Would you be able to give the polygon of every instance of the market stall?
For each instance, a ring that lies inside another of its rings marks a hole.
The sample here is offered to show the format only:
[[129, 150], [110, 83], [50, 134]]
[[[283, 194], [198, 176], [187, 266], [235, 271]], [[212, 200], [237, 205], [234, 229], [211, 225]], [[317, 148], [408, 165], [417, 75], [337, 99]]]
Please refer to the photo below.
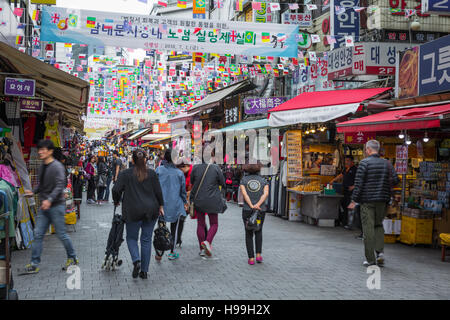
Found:
[[450, 135], [445, 129], [450, 123], [450, 104], [441, 104], [427, 107], [413, 107], [391, 110], [361, 118], [343, 122], [337, 125], [338, 131], [343, 133], [360, 132], [376, 132], [376, 138], [382, 145], [381, 155], [392, 162], [397, 173], [401, 178], [402, 182], [394, 191], [396, 196], [388, 209], [388, 215], [384, 223], [387, 242], [400, 241], [407, 244], [437, 244], [440, 233], [450, 232], [450, 206], [449, 202], [450, 190]]

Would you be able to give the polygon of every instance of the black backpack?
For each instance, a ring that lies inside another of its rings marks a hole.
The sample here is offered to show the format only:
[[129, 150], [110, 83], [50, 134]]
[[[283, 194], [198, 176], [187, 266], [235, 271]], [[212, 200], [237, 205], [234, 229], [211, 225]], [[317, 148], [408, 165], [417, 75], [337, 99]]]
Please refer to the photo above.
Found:
[[173, 240], [170, 232], [165, 223], [162, 219], [158, 219], [158, 226], [159, 227], [154, 230], [154, 235], [153, 244], [155, 249], [159, 251], [164, 251], [171, 250], [173, 245]]

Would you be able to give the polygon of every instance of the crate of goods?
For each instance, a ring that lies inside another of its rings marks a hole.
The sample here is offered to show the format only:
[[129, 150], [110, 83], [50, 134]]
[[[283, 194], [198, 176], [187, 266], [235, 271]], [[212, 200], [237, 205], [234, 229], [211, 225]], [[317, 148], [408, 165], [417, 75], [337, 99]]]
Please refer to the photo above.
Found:
[[384, 243], [396, 243], [398, 240], [399, 236], [394, 234], [385, 234], [384, 237]]
[[401, 242], [407, 244], [432, 244], [433, 224], [433, 219], [423, 219], [406, 216], [403, 216], [402, 218], [400, 240]]
[[401, 232], [401, 220], [395, 219], [384, 219], [383, 224], [384, 231], [385, 233], [384, 238], [384, 242], [387, 243], [396, 243], [398, 240], [399, 236]]

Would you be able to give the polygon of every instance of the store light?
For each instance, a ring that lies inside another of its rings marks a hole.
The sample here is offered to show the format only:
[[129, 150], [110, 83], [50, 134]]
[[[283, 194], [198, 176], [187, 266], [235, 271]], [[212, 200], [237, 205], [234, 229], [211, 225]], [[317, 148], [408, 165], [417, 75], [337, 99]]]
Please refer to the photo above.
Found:
[[400, 139], [404, 139], [405, 137], [404, 133], [402, 130], [398, 136]]
[[322, 132], [324, 132], [326, 129], [326, 127], [321, 127], [320, 130]]
[[313, 125], [311, 128], [311, 133], [315, 133], [316, 131], [315, 127]]
[[405, 143], [408, 145], [410, 145], [412, 142], [409, 136], [407, 136]]
[[425, 137], [424, 135], [423, 141], [426, 143], [430, 140], [428, 136], [427, 132], [425, 132]]

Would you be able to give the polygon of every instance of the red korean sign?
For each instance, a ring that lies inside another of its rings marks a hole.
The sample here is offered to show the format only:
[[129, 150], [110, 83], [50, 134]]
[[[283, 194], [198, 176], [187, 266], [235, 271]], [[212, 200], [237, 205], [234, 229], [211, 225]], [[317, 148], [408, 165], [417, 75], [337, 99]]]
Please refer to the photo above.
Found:
[[374, 132], [353, 132], [349, 133], [345, 133], [345, 144], [364, 144], [368, 141], [370, 140], [374, 140], [376, 137], [376, 133]]
[[171, 131], [170, 124], [168, 123], [156, 123], [154, 124], [153, 125], [153, 134], [164, 133], [169, 133], [170, 135]]

